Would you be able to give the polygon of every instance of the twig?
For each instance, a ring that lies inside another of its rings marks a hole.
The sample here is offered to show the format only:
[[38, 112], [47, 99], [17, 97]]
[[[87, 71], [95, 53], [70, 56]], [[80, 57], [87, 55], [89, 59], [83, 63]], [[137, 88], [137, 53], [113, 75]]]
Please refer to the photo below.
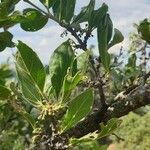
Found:
[[117, 139], [118, 142], [123, 141], [124, 141], [126, 140], [122, 138], [117, 135], [118, 134], [112, 133], [112, 135], [114, 135]]

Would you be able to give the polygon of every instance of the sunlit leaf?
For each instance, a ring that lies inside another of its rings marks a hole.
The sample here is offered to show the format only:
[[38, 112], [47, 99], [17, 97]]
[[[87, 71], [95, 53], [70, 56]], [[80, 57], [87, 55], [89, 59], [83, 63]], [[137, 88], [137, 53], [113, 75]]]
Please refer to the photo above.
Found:
[[62, 95], [62, 101], [63, 103], [67, 102], [70, 95], [73, 89], [75, 89], [75, 88], [77, 85], [82, 79], [83, 75], [79, 72], [77, 72], [74, 77], [73, 77], [68, 74], [65, 76], [63, 84]]
[[92, 107], [93, 101], [93, 90], [91, 89], [89, 89], [80, 94], [70, 102], [69, 107], [62, 123], [62, 130], [64, 131], [75, 125], [89, 113]]
[[51, 82], [56, 94], [57, 99], [58, 98], [61, 90], [62, 88], [64, 78], [67, 73], [68, 68], [71, 67], [75, 57], [73, 50], [69, 42], [70, 41], [67, 41], [63, 43], [55, 50], [50, 59], [49, 67], [49, 71], [51, 79]]
[[36, 53], [29, 47], [25, 44], [20, 41], [19, 42], [18, 46], [17, 44], [18, 52], [16, 56], [16, 68], [19, 80], [22, 88], [22, 92], [25, 98], [34, 103], [35, 101], [35, 103], [41, 100], [42, 98], [42, 92], [44, 87], [46, 74], [44, 69], [43, 65], [39, 59]]

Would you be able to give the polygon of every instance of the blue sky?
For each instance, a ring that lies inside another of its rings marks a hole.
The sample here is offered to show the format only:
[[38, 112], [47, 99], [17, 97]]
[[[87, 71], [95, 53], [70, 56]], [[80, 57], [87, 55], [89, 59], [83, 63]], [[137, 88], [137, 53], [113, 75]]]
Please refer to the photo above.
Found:
[[[133, 27], [133, 23], [138, 23], [138, 21], [150, 16], [150, 0], [101, 0], [97, 0], [96, 3], [96, 7], [100, 6], [103, 2], [107, 3], [109, 7], [109, 12], [115, 28], [117, 28], [122, 32], [125, 37], [125, 40], [120, 44], [114, 47], [109, 51], [116, 53], [117, 53], [121, 45], [125, 48], [123, 49], [128, 49], [129, 42], [127, 37], [129, 33], [130, 32], [134, 30]], [[50, 20], [48, 24], [41, 30], [35, 33], [26, 32], [24, 31], [18, 26], [15, 27], [10, 30], [14, 35], [14, 39], [15, 41], [20, 40], [24, 42], [34, 49], [37, 53], [42, 61], [42, 62], [47, 63], [48, 63], [50, 56], [56, 47], [67, 38], [61, 38], [60, 35], [64, 30], [64, 29], [59, 27], [57, 24]], [[0, 62], [5, 62], [9, 56], [10, 57], [14, 53], [14, 49], [8, 49], [1, 53], [0, 54]], [[76, 13], [84, 6], [88, 4], [89, 0], [77, 0]], [[20, 10], [28, 6], [21, 3], [16, 8]], [[91, 39], [89, 44], [96, 44], [96, 39], [92, 38], [94, 39]], [[37, 5], [41, 5], [36, 1], [38, 0], [32, 0], [32, 1], [37, 3]]]

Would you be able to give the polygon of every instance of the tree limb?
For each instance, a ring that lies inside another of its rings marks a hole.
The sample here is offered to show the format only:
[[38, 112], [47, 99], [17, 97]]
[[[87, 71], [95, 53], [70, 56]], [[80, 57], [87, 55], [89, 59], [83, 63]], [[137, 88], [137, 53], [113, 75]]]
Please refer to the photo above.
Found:
[[100, 123], [103, 122], [105, 123], [112, 118], [118, 118], [128, 114], [129, 112], [146, 105], [149, 104], [150, 104], [150, 85], [143, 85], [138, 87], [128, 94], [127, 95], [119, 94], [117, 96], [114, 102], [105, 110], [99, 110], [88, 115], [84, 120], [80, 122], [75, 126], [64, 133], [62, 134], [66, 134], [70, 137], [74, 137], [79, 138], [91, 132], [93, 132], [97, 130], [100, 130]]

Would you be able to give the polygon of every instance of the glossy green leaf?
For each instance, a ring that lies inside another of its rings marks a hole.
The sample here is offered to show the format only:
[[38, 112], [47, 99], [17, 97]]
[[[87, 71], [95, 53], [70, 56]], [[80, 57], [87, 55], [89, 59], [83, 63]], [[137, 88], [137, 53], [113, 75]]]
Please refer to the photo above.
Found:
[[7, 32], [0, 32], [0, 53], [2, 51], [7, 47], [13, 47], [14, 45], [14, 43], [12, 41], [13, 36], [10, 32], [6, 31]]
[[71, 67], [75, 56], [72, 48], [69, 42], [70, 41], [65, 41], [67, 42], [62, 43], [54, 52], [51, 57], [49, 65], [49, 71], [51, 79], [51, 82], [56, 94], [57, 99], [58, 98], [61, 90], [62, 88], [64, 78], [67, 73], [68, 68]]
[[109, 38], [110, 34], [109, 36], [110, 33], [109, 28], [110, 30], [109, 24], [110, 26], [109, 22], [110, 23], [108, 15], [106, 15], [103, 19], [99, 25], [97, 30], [98, 44], [99, 52], [101, 60], [102, 63], [106, 71], [109, 71], [110, 67], [109, 64], [110, 66], [110, 55], [107, 50], [109, 49], [107, 49], [108, 45], [108, 40], [110, 37]]
[[82, 8], [81, 12], [74, 18], [73, 23], [74, 24], [78, 24], [83, 22], [90, 21], [92, 16], [92, 11], [94, 10], [95, 4], [95, 0], [90, 0], [89, 4], [88, 5], [88, 6]]
[[146, 41], [146, 42], [150, 44], [150, 20], [146, 19], [142, 20], [144, 21], [141, 21], [138, 27], [138, 31], [141, 35], [142, 39]]
[[64, 20], [65, 22], [69, 23], [72, 18], [74, 14], [75, 4], [76, 4], [76, 0], [57, 0], [54, 5], [53, 8], [53, 12], [55, 17], [58, 18], [59, 21], [63, 21]]
[[114, 31], [114, 36], [112, 40], [108, 46], [108, 48], [110, 48], [115, 45], [123, 41], [124, 39], [123, 35], [122, 34], [119, 30], [115, 28]]
[[89, 23], [89, 27], [92, 29], [93, 28], [99, 27], [98, 26], [103, 18], [106, 14], [108, 11], [108, 7], [104, 2], [101, 7], [99, 9], [95, 10], [93, 10], [91, 16], [92, 16]]
[[114, 118], [113, 118], [109, 120], [105, 126], [103, 123], [100, 124], [101, 130], [98, 136], [98, 138], [102, 138], [111, 134], [120, 126], [121, 122], [121, 120]]
[[64, 103], [68, 102], [70, 94], [71, 94], [72, 90], [74, 90], [79, 82], [82, 80], [83, 75], [79, 72], [78, 71], [74, 77], [70, 76], [72, 75], [67, 74], [64, 79], [62, 93], [62, 103]]
[[11, 94], [9, 90], [4, 86], [0, 85], [0, 100], [3, 100], [8, 99], [8, 98], [10, 95]]
[[42, 29], [46, 24], [48, 20], [47, 16], [44, 16], [42, 13], [35, 9], [29, 8], [27, 10], [26, 8], [23, 12], [24, 17], [25, 17], [24, 21], [21, 22], [20, 25], [23, 30], [32, 32]]
[[64, 131], [68, 129], [76, 124], [87, 115], [90, 111], [92, 107], [93, 101], [93, 90], [91, 89], [87, 89], [87, 90], [80, 94], [70, 102], [69, 107], [62, 123], [62, 130]]
[[20, 41], [19, 42], [18, 46], [17, 44], [18, 52], [16, 56], [16, 68], [19, 80], [21, 85], [22, 91], [23, 94], [26, 99], [33, 103], [35, 102], [35, 103], [41, 100], [42, 98], [42, 92], [44, 87], [46, 74], [44, 68], [43, 64], [42, 64], [37, 55], [32, 49], [25, 44]]

